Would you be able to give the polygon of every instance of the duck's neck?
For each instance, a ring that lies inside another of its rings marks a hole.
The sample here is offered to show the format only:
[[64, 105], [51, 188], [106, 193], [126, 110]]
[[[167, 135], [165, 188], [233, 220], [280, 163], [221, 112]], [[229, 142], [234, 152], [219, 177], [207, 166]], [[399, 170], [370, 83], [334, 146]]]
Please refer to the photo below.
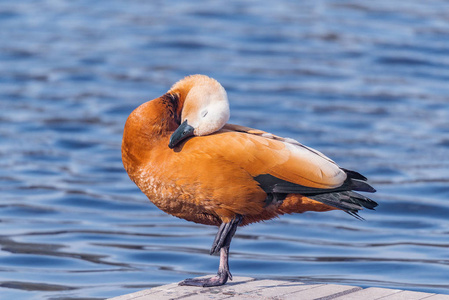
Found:
[[[165, 143], [168, 150], [168, 138], [173, 131], [179, 126], [180, 114], [178, 98], [170, 94], [166, 94], [158, 98], [147, 102], [134, 110], [127, 119], [124, 130], [122, 144], [122, 154], [125, 166], [135, 166], [146, 160], [152, 149], [159, 143]], [[162, 139], [167, 141], [161, 142]]]
[[173, 108], [176, 108], [176, 116], [179, 117], [179, 122], [180, 122], [182, 110], [187, 96], [192, 88], [199, 83], [197, 81], [195, 77], [196, 76], [189, 76], [179, 81], [172, 86], [165, 96], [168, 95], [174, 99], [176, 103], [174, 103]]
[[159, 116], [160, 122], [159, 126], [160, 126], [162, 131], [170, 132], [175, 130], [181, 123], [181, 114], [185, 98], [185, 96], [177, 91], [170, 91], [156, 100], [160, 102], [159, 104], [161, 107], [161, 111]]

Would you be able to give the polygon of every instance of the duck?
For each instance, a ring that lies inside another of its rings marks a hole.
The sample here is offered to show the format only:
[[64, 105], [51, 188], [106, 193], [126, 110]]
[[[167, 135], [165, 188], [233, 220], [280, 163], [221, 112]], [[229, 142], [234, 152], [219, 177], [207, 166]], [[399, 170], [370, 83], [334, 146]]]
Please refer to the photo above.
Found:
[[285, 214], [339, 210], [359, 219], [364, 219], [357, 213], [364, 208], [372, 210], [379, 204], [358, 192], [375, 193], [375, 189], [368, 183], [366, 177], [357, 172], [339, 167], [335, 162], [320, 152], [304, 145], [291, 138], [285, 138], [257, 129], [228, 123], [230, 112], [228, 97], [224, 87], [216, 80], [205, 75], [189, 75], [178, 81], [163, 95], [140, 105], [130, 114], [125, 123], [121, 149], [123, 165], [130, 178], [154, 205], [166, 213], [185, 220], [201, 224], [216, 226], [218, 230], [211, 247], [210, 254], [219, 254], [219, 265], [217, 275], [209, 278], [187, 278], [178, 285], [207, 287], [224, 285], [232, 276], [229, 267], [229, 247], [238, 227], [275, 218]]

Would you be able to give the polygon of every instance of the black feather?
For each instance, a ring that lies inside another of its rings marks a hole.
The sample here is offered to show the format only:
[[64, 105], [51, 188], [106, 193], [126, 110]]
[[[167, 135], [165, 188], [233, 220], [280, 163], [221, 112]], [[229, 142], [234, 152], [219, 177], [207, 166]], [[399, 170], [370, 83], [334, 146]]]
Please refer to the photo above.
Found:
[[367, 178], [361, 174], [355, 171], [350, 170], [342, 168], [341, 168], [348, 176], [349, 177], [355, 179], [361, 180], [363, 181], [367, 181]]
[[[360, 191], [372, 193], [375, 193], [376, 191], [374, 188], [367, 183], [366, 182], [353, 179], [349, 178], [350, 183], [349, 188], [350, 186], [350, 190]], [[345, 180], [348, 181], [348, 180], [349, 179]]]
[[352, 191], [358, 191], [374, 193], [376, 190], [366, 182], [367, 178], [357, 172], [349, 170], [342, 169], [347, 174], [347, 178], [343, 184], [336, 188], [326, 189], [309, 187], [289, 182], [268, 174], [259, 175], [254, 178], [259, 184], [262, 189], [268, 194], [266, 204], [269, 205], [273, 200], [281, 201], [285, 198], [287, 194], [293, 193], [302, 195], [330, 206], [343, 210], [358, 219], [364, 219], [356, 213], [363, 208], [374, 209], [378, 204], [374, 201], [364, 196]]

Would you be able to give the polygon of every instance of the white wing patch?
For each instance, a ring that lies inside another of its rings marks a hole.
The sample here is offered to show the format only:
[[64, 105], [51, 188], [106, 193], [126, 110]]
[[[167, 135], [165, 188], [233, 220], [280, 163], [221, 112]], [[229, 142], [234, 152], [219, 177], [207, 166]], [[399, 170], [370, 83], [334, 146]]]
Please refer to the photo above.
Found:
[[315, 150], [298, 143], [293, 144], [293, 143], [284, 142], [287, 148], [293, 156], [297, 156], [304, 160], [305, 160], [311, 163], [315, 167], [310, 169], [315, 172], [315, 176], [322, 179], [326, 182], [333, 187], [337, 187], [343, 184], [347, 177], [346, 173], [340, 169], [338, 165], [321, 153]]

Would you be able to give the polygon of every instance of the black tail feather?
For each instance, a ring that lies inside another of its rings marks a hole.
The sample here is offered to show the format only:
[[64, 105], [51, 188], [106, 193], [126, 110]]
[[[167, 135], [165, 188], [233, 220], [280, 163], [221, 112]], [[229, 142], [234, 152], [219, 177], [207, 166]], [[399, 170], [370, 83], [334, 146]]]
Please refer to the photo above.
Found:
[[357, 213], [358, 212], [345, 211], [347, 213], [357, 219], [361, 221], [362, 221], [366, 220]]
[[[284, 197], [290, 193], [299, 194], [344, 211], [358, 219], [363, 220], [356, 212], [365, 208], [373, 210], [378, 204], [374, 201], [354, 191], [374, 193], [376, 190], [366, 182], [367, 178], [357, 172], [349, 170], [341, 169], [347, 174], [347, 178], [341, 186], [334, 188], [328, 189], [307, 187], [283, 180], [269, 174], [265, 174], [259, 175], [254, 178], [268, 195], [281, 195]], [[269, 199], [277, 199], [280, 197], [273, 197]]]
[[376, 202], [358, 193], [351, 191], [346, 191], [348, 192], [344, 192], [353, 200], [351, 201], [356, 201], [360, 203], [363, 207], [372, 210], [374, 210], [378, 205]]
[[327, 193], [311, 196], [307, 196], [312, 199], [342, 210], [355, 217], [358, 219], [363, 219], [356, 213], [361, 209], [366, 208], [372, 210], [378, 205], [376, 202], [362, 195], [352, 191], [345, 191], [343, 192]]

